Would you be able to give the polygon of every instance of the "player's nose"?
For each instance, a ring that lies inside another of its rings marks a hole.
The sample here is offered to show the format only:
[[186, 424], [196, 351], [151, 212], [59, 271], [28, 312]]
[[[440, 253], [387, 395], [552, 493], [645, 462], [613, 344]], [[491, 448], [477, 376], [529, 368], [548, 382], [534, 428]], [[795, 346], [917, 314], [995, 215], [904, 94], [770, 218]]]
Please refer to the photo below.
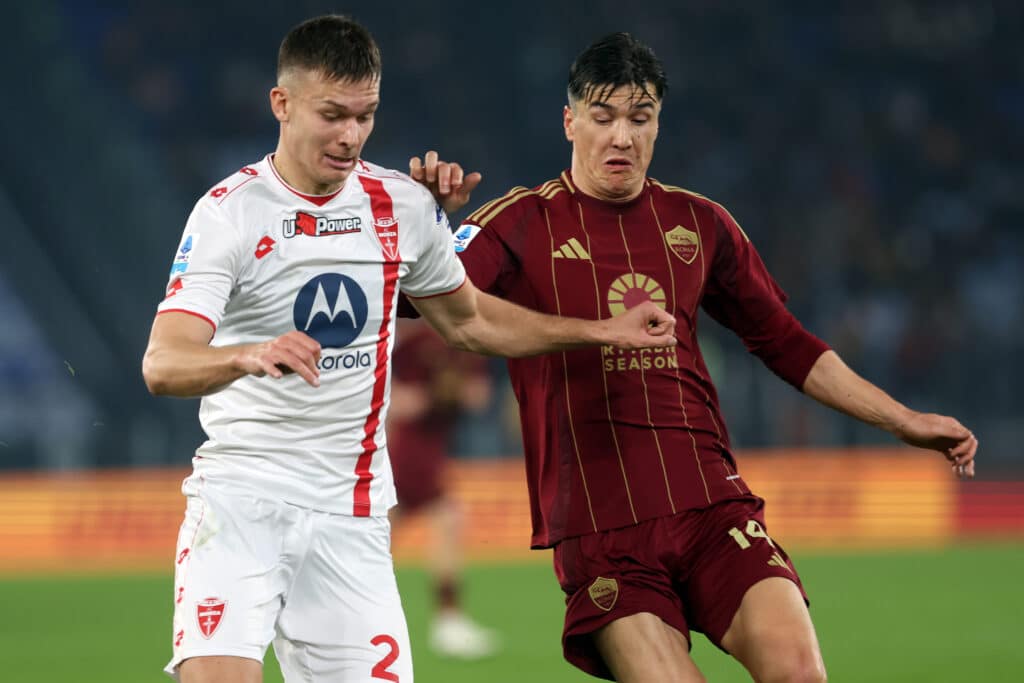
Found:
[[354, 118], [350, 118], [342, 122], [336, 136], [336, 142], [340, 145], [347, 147], [353, 147], [357, 146], [359, 141], [360, 127]]
[[628, 121], [619, 120], [614, 123], [612, 132], [613, 136], [612, 141], [613, 146], [618, 149], [627, 149], [632, 146], [633, 138]]

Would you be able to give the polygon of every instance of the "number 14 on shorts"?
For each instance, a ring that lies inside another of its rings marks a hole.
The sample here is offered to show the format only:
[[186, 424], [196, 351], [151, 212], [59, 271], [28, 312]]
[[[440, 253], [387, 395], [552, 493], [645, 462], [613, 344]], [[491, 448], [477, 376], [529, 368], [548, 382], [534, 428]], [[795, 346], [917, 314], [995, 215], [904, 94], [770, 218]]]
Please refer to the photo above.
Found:
[[[752, 543], [750, 539], [764, 539], [774, 550], [775, 544], [757, 520], [749, 520], [746, 525], [745, 530], [734, 527], [729, 530], [728, 533], [743, 551], [752, 547]], [[790, 570], [789, 565], [777, 551], [772, 553], [772, 557], [768, 560], [768, 564]]]
[[751, 541], [747, 538], [763, 538], [774, 548], [775, 544], [757, 520], [749, 520], [747, 523], [745, 533], [736, 527], [731, 528], [728, 533], [734, 539], [741, 549], [747, 549], [751, 547]]

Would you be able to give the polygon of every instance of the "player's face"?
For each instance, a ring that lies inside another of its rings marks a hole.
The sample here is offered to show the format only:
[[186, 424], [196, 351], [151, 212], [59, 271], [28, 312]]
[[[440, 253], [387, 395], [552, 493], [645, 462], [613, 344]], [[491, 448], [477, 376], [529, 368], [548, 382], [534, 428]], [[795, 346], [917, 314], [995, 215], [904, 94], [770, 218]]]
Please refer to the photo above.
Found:
[[331, 79], [311, 70], [290, 72], [271, 92], [271, 102], [275, 115], [281, 123], [281, 135], [275, 162], [287, 181], [298, 189], [311, 194], [327, 194], [341, 187], [353, 170], [365, 143], [373, 129], [375, 112], [379, 104], [379, 78], [356, 81]]
[[574, 180], [583, 192], [596, 198], [614, 201], [625, 201], [637, 196], [642, 190], [658, 131], [658, 118], [661, 104], [637, 86], [621, 86], [607, 95], [595, 96], [588, 100], [574, 102], [564, 110], [564, 126], [567, 139], [573, 143], [572, 174]]

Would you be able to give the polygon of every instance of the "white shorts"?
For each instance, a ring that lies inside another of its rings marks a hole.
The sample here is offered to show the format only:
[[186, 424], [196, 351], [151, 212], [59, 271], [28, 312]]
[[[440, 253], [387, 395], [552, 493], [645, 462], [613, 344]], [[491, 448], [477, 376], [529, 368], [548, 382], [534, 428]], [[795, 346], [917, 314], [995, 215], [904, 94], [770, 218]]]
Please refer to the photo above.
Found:
[[262, 661], [268, 644], [272, 642], [286, 682], [413, 683], [413, 670], [407, 627], [398, 592], [390, 550], [390, 526], [386, 517], [358, 517], [314, 511], [233, 491], [204, 482], [187, 499], [186, 515], [178, 536], [175, 576], [174, 651], [165, 671], [177, 679], [177, 666], [187, 658], [225, 654]]

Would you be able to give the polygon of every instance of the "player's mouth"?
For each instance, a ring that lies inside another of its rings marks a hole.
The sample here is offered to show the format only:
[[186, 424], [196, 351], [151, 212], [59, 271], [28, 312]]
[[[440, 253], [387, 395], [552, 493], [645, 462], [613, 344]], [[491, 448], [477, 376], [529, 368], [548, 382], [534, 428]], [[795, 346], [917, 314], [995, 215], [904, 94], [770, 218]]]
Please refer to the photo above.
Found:
[[347, 157], [337, 156], [325, 153], [324, 156], [327, 165], [333, 169], [341, 171], [351, 170], [354, 166], [356, 161], [355, 157]]
[[606, 169], [612, 172], [625, 171], [631, 170], [633, 167], [633, 163], [628, 159], [621, 157], [613, 157], [605, 160], [604, 165]]

